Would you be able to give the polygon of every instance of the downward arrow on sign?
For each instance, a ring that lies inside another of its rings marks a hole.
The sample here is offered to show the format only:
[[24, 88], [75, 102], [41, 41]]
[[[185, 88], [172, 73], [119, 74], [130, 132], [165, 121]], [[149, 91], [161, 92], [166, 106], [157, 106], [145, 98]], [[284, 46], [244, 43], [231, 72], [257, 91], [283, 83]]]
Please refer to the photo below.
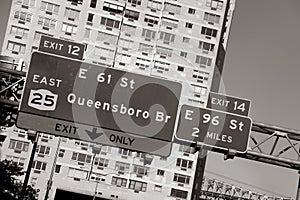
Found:
[[99, 132], [98, 134], [97, 132], [97, 128], [94, 127], [92, 130], [93, 131], [85, 130], [89, 137], [93, 140], [94, 140], [99, 137], [103, 135], [103, 133]]

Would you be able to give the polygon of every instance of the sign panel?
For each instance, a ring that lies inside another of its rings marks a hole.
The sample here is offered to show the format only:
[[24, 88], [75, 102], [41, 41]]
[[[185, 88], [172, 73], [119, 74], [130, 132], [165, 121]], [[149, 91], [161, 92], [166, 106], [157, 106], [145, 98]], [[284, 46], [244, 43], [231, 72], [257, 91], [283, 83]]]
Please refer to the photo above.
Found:
[[186, 141], [192, 143], [202, 144], [223, 149], [231, 149], [235, 150], [239, 152], [245, 152], [247, 149], [251, 128], [252, 122], [250, 118], [225, 113], [209, 109], [199, 108], [194, 107], [186, 105], [183, 105], [181, 108], [179, 122], [176, 134], [177, 139]]
[[[174, 82], [131, 73], [59, 57], [38, 52], [35, 52], [32, 56], [19, 113], [17, 121], [17, 126], [23, 128], [35, 130], [57, 135], [110, 145], [117, 145], [125, 148], [159, 154], [165, 156], [171, 152], [169, 148], [167, 153], [164, 146], [169, 146], [173, 136], [178, 107], [181, 90], [181, 84]], [[154, 153], [152, 148], [158, 148]], [[164, 154], [160, 151], [164, 148]], [[154, 141], [159, 141], [157, 145]]]
[[39, 51], [45, 52], [48, 53], [55, 54], [71, 58], [82, 60], [83, 58], [84, 51], [85, 47], [83, 44], [72, 42], [51, 37], [43, 35], [42, 35], [40, 40]]
[[210, 109], [218, 110], [231, 113], [240, 115], [244, 116], [248, 116], [249, 115], [250, 105], [250, 101], [248, 100], [230, 96], [220, 94], [216, 93], [210, 92], [207, 104], [207, 108], [212, 108]]

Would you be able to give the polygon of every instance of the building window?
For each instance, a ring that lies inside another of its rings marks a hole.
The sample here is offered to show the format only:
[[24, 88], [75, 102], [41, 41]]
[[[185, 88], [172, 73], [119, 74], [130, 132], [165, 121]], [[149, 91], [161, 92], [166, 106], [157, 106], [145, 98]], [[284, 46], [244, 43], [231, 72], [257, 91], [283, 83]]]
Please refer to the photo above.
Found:
[[123, 24], [122, 27], [122, 32], [126, 33], [124, 34], [128, 36], [135, 35], [136, 27], [131, 25]]
[[34, 187], [35, 187], [35, 186], [37, 183], [38, 178], [34, 177], [32, 177], [31, 180], [31, 186]]
[[182, 198], [183, 199], [187, 199], [188, 193], [187, 191], [180, 190], [172, 188], [171, 187], [171, 191], [170, 196], [175, 197]]
[[58, 157], [59, 157], [63, 158], [65, 153], [65, 149], [59, 149]]
[[103, 167], [107, 167], [109, 162], [109, 160], [107, 159], [96, 157], [94, 163], [96, 166]]
[[169, 71], [170, 65], [171, 64], [159, 61], [155, 61], [154, 66], [153, 68], [157, 70], [157, 72], [161, 73]]
[[217, 36], [217, 30], [205, 27], [202, 27], [201, 32], [201, 34], [205, 35], [209, 38], [212, 37], [216, 38]]
[[56, 20], [48, 18], [47, 18], [40, 16], [39, 15], [38, 21], [38, 25], [40, 25], [44, 27], [42, 28], [47, 30], [51, 29], [55, 29], [56, 25]]
[[97, 56], [100, 56], [100, 59], [105, 60], [110, 59], [111, 61], [114, 57], [114, 52], [116, 51], [109, 49], [105, 48], [96, 46], [95, 48], [95, 52], [93, 53]]
[[20, 4], [23, 6], [28, 7], [34, 7], [35, 3], [35, 0], [17, 0], [18, 1], [15, 3]]
[[137, 58], [136, 61], [136, 67], [137, 65], [139, 69], [144, 70], [150, 67], [150, 65], [151, 61], [146, 59], [141, 58]]
[[148, 176], [149, 170], [151, 168], [137, 165], [134, 165], [134, 167], [133, 172], [138, 176]]
[[87, 22], [91, 23], [92, 25], [93, 22], [94, 14], [90, 13], [88, 13], [88, 17]]
[[117, 36], [102, 32], [99, 31], [97, 36], [97, 40], [100, 41], [101, 41], [107, 44], [111, 44], [115, 45], [116, 44], [118, 39]]
[[160, 176], [164, 176], [165, 172], [165, 170], [158, 169], [157, 171], [157, 175]]
[[193, 25], [192, 23], [186, 22], [185, 27], [191, 29], [192, 29]]
[[196, 9], [190, 8], [188, 10], [188, 14], [193, 14], [194, 15], [196, 11]]
[[[194, 94], [195, 92], [194, 96], [200, 98], [203, 96], [206, 96], [207, 90], [207, 88], [205, 87], [198, 86], [194, 86]], [[185, 153], [190, 153], [192, 150], [192, 153], [195, 151], [194, 148], [190, 147], [192, 149], [186, 149], [186, 152], [182, 151]]]
[[67, 7], [65, 10], [64, 16], [66, 17], [70, 20], [74, 21], [76, 18], [76, 20], [79, 19], [80, 12], [81, 11], [70, 8]]
[[[179, 152], [181, 152], [191, 154], [195, 152], [195, 148], [193, 147], [188, 146], [184, 145], [180, 145], [179, 148]], [[199, 92], [203, 93], [200, 91], [195, 89], [194, 91], [198, 93]], [[195, 87], [199, 88], [198, 86]], [[201, 88], [203, 87], [199, 87]]]
[[119, 61], [119, 65], [121, 65], [125, 66], [125, 64], [129, 64], [131, 60], [131, 56], [126, 54], [117, 53], [116, 59], [118, 63]]
[[123, 12], [124, 10], [124, 8], [125, 7], [114, 4], [108, 3], [109, 2], [104, 2], [103, 5], [103, 10], [109, 12], [113, 14], [120, 14], [120, 16]]
[[25, 24], [25, 22], [31, 22], [32, 16], [31, 14], [25, 12], [15, 11], [14, 15], [14, 19], [20, 20], [19, 21], [19, 23]]
[[19, 39], [25, 38], [29, 37], [28, 36], [29, 29], [24, 28], [12, 25], [14, 26], [11, 27], [10, 34], [15, 35], [15, 36], [21, 38]]
[[42, 145], [38, 145], [36, 150], [36, 154], [37, 153], [40, 155], [49, 155], [50, 153], [50, 147], [48, 146]]
[[57, 165], [56, 163], [55, 168], [55, 173], [60, 173], [61, 167], [61, 165]]
[[203, 72], [198, 70], [194, 70], [193, 73], [192, 77], [196, 79], [198, 83], [206, 84], [208, 83], [209, 73]]
[[111, 183], [112, 185], [116, 185], [118, 187], [126, 187], [127, 183], [127, 179], [123, 178], [116, 177], [112, 177], [112, 182]]
[[216, 10], [221, 11], [223, 7], [223, 1], [219, 0], [206, 0], [206, 6], [211, 8], [211, 10]]
[[163, 58], [170, 57], [172, 56], [172, 52], [173, 50], [171, 49], [159, 46], [157, 46], [156, 51], [156, 53], [160, 55], [160, 57], [165, 57]]
[[142, 43], [140, 43], [139, 46], [138, 50], [144, 53], [148, 53], [147, 54], [152, 52], [153, 50], [153, 46], [151, 45], [146, 44]]
[[168, 12], [170, 13], [168, 14], [174, 14], [172, 15], [176, 14], [180, 14], [181, 8], [181, 6], [174, 4], [169, 3], [165, 3], [165, 5], [164, 10]]
[[32, 46], [31, 51], [31, 53], [38, 50], [38, 47], [36, 46]]
[[32, 168], [36, 170], [43, 171], [47, 170], [46, 169], [47, 163], [45, 162], [37, 161], [33, 161]]
[[153, 46], [151, 45], [140, 43], [139, 45], [139, 49], [138, 50], [144, 53], [148, 53], [147, 54], [152, 52], [153, 50]]
[[89, 28], [85, 28], [85, 31], [84, 38], [89, 38], [91, 33], [91, 29]]
[[44, 11], [47, 13], [45, 14], [50, 14], [50, 15], [54, 14], [58, 14], [59, 10], [59, 5], [54, 4], [49, 2], [43, 1], [42, 0], [40, 10]]
[[139, 16], [139, 12], [130, 10], [125, 10], [125, 12], [124, 17], [128, 18], [130, 20], [138, 20]]
[[72, 5], [76, 5], [74, 6], [82, 5], [83, 1], [84, 0], [66, 0], [72, 3], [70, 4]]
[[81, 179], [87, 179], [88, 173], [88, 171], [86, 171], [78, 169], [73, 168], [69, 168], [68, 175], [70, 177], [72, 177], [80, 180]]
[[131, 151], [127, 149], [119, 148], [118, 153], [124, 156], [131, 156], [132, 155], [132, 151]]
[[181, 168], [186, 170], [187, 169], [191, 169], [193, 164], [193, 161], [179, 158], [177, 158], [176, 166], [181, 167]]
[[151, 15], [146, 14], [144, 20], [144, 22], [148, 23], [148, 26], [158, 25], [159, 18]]
[[187, 56], [187, 52], [185, 52], [181, 51], [180, 54], [180, 56], [186, 58]]
[[147, 7], [152, 10], [156, 11], [157, 10], [161, 10], [162, 8], [162, 2], [157, 1], [153, 0], [148, 0], [148, 2]]
[[184, 67], [182, 66], [178, 66], [177, 69], [177, 71], [183, 72], [184, 71]]
[[183, 38], [182, 42], [185, 43], [189, 43], [190, 42], [190, 38], [186, 37], [183, 37]]
[[75, 35], [77, 32], [77, 26], [75, 25], [64, 23], [63, 23], [62, 27], [62, 31], [66, 33], [64, 34], [71, 35]]
[[173, 30], [171, 29], [175, 28], [174, 29], [178, 27], [178, 23], [179, 21], [177, 20], [164, 17], [162, 17], [162, 26], [167, 27], [165, 28]]
[[133, 189], [135, 191], [139, 191], [146, 192], [147, 188], [147, 183], [142, 182], [133, 180], [130, 180], [129, 187], [129, 189]]
[[41, 36], [41, 35], [45, 35], [50, 37], [54, 36], [46, 33], [36, 31], [34, 35], [34, 39], [36, 40], [40, 40]]
[[212, 65], [212, 60], [213, 59], [202, 56], [196, 55], [196, 59], [195, 62], [196, 64], [200, 64], [200, 67], [204, 68], [209, 67]]
[[71, 160], [72, 160], [80, 162], [91, 163], [91, 159], [93, 157], [90, 155], [85, 154], [81, 153], [73, 152]]
[[208, 22], [210, 24], [214, 25], [215, 23], [218, 24], [220, 23], [220, 16], [218, 15], [206, 12], [204, 14], [204, 20]]
[[154, 191], [161, 192], [162, 190], [162, 186], [160, 185], [154, 185]]
[[160, 37], [159, 39], [163, 41], [164, 44], [174, 43], [175, 38], [175, 34], [173, 34], [165, 32], [160, 32]]
[[109, 146], [102, 146], [100, 154], [105, 155], [108, 153], [110, 153], [112, 148]]
[[145, 40], [150, 41], [153, 39], [154, 40], [155, 39], [156, 31], [145, 29], [143, 29], [142, 32], [142, 37], [146, 38], [145, 39]]
[[7, 48], [7, 50], [11, 51], [14, 54], [23, 54], [25, 53], [26, 45], [24, 44], [19, 43], [11, 41], [8, 41]]
[[206, 53], [211, 52], [213, 52], [215, 47], [215, 44], [207, 43], [209, 42], [199, 41], [199, 47], [198, 45], [199, 49], [203, 49]]
[[97, 4], [97, 0], [91, 0], [90, 7], [92, 8], [96, 8]]
[[136, 7], [134, 6], [138, 5], [141, 5], [141, 1], [143, 0], [127, 0], [128, 2], [132, 4], [132, 6]]
[[180, 174], [176, 173], [174, 175], [173, 181], [185, 184], [189, 184], [190, 180], [190, 176]]
[[6, 158], [8, 160], [10, 160], [14, 163], [20, 166], [21, 167], [23, 167], [25, 163], [25, 158], [15, 156], [9, 155], [7, 155]]
[[115, 20], [104, 17], [101, 17], [101, 21], [100, 24], [104, 25], [108, 28], [119, 28], [120, 26], [120, 22]]
[[129, 51], [127, 50], [131, 50], [133, 45], [134, 41], [124, 39], [120, 39], [118, 45], [118, 46], [122, 48], [122, 50]]
[[120, 173], [124, 173], [122, 174], [126, 173], [129, 173], [129, 170], [130, 164], [122, 162], [117, 161], [115, 165], [115, 170], [116, 170]]

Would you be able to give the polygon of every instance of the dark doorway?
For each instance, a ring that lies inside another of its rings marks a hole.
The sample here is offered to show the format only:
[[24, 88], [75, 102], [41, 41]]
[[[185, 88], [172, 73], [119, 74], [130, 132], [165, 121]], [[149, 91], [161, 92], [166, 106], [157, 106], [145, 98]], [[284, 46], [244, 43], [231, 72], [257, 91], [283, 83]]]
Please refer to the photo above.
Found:
[[[88, 195], [84, 194], [77, 193], [75, 192], [67, 191], [59, 189], [56, 189], [56, 192], [54, 200], [93, 200], [93, 196]], [[111, 200], [109, 199], [98, 197], [96, 197], [95, 200]]]

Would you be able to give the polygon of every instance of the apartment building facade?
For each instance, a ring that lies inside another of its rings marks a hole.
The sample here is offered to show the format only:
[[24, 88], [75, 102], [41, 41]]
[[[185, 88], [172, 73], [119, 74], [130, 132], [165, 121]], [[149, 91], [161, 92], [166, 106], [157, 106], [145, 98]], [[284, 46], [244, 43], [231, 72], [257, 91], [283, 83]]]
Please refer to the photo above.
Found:
[[[23, 59], [28, 69], [32, 52], [38, 50], [39, 42], [41, 35], [51, 36], [65, 40], [80, 42], [86, 45], [84, 61], [106, 67], [113, 67], [122, 70], [180, 82], [183, 86], [180, 104], [187, 104], [195, 106], [205, 106], [206, 99], [216, 77], [220, 78], [235, 2], [234, 0], [62, 0], [13, 0], [2, 50], [2, 54]], [[39, 199], [44, 199], [48, 181], [53, 182], [49, 194], [49, 199], [53, 199], [64, 191], [70, 191], [92, 196], [96, 193], [97, 197], [105, 199], [191, 199], [197, 159], [197, 154], [192, 154], [193, 148], [177, 144], [173, 144], [172, 153], [168, 158], [160, 157], [113, 147], [103, 146], [97, 154], [93, 153], [94, 144], [41, 134], [38, 145], [30, 179], [30, 183], [40, 189]], [[12, 159], [26, 167], [32, 146], [26, 137], [27, 133], [14, 127], [6, 131], [8, 136], [3, 144], [1, 159]], [[150, 159], [150, 164], [144, 164]]]

